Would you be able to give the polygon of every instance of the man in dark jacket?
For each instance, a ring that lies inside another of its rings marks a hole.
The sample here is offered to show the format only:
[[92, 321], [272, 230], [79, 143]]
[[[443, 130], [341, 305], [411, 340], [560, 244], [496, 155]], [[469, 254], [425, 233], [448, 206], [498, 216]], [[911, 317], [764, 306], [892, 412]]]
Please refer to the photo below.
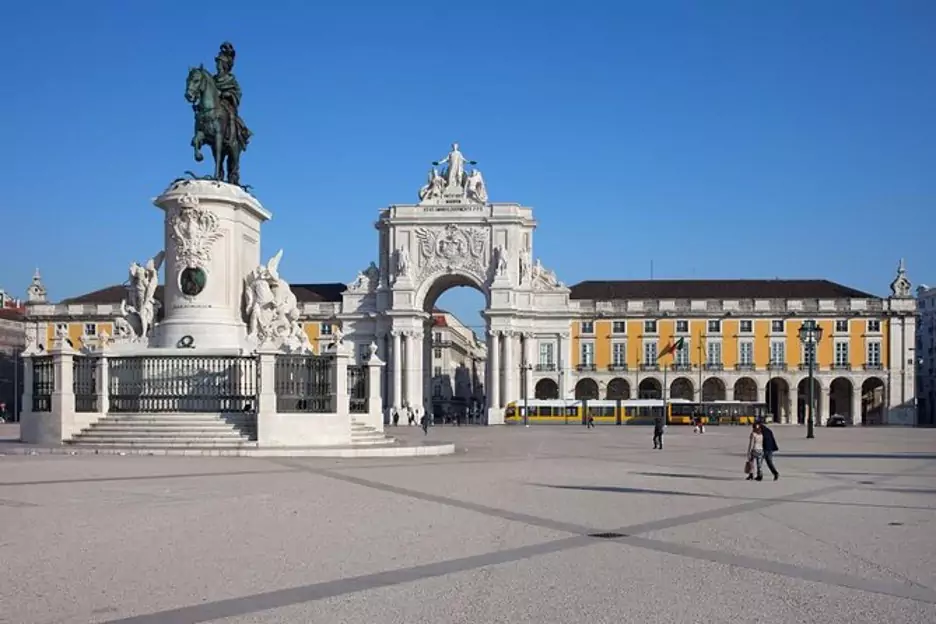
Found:
[[765, 424], [761, 423], [761, 427], [763, 436], [763, 442], [764, 458], [768, 468], [772, 472], [775, 481], [779, 479], [779, 473], [774, 464], [773, 459], [773, 453], [779, 450], [774, 434]]
[[663, 417], [656, 417], [654, 424], [653, 441], [654, 445], [654, 449], [658, 449], [662, 450], [663, 446], [663, 437], [665, 426], [665, 422]]

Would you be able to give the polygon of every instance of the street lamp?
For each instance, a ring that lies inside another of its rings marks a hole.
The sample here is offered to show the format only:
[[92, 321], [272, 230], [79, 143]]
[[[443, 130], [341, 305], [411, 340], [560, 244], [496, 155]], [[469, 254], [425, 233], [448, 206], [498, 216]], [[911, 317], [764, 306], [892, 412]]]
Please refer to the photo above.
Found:
[[821, 340], [823, 329], [813, 320], [806, 320], [802, 324], [799, 330], [799, 339], [805, 348], [805, 352], [808, 358], [808, 394], [807, 439], [812, 439], [815, 437], [814, 430], [814, 384], [813, 375], [818, 344]]

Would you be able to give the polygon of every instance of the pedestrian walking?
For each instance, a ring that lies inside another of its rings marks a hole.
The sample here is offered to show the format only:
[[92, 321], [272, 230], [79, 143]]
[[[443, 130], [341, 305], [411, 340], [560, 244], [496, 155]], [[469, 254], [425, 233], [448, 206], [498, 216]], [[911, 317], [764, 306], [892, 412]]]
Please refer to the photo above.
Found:
[[778, 480], [780, 475], [773, 461], [773, 454], [779, 450], [774, 434], [770, 428], [761, 423], [761, 429], [763, 437], [763, 450], [764, 460], [768, 468], [773, 475], [774, 481]]
[[430, 419], [428, 413], [424, 413], [421, 419], [421, 425], [424, 432], [424, 435], [428, 435], [428, 431]]
[[662, 450], [663, 446], [663, 437], [665, 429], [665, 421], [663, 416], [657, 416], [654, 423], [653, 439], [654, 449]]
[[761, 424], [755, 422], [749, 437], [748, 450], [748, 457], [745, 468], [748, 475], [746, 480], [755, 480], [760, 481], [763, 479], [762, 470], [762, 465], [764, 457], [764, 437]]

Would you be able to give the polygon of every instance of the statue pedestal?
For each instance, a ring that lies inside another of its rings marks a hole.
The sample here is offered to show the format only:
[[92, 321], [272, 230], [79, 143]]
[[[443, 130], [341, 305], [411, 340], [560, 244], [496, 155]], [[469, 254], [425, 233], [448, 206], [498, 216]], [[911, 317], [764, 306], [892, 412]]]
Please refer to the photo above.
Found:
[[163, 320], [159, 323], [149, 344], [156, 348], [248, 349], [243, 311], [244, 280], [248, 273], [260, 264], [260, 225], [272, 216], [256, 199], [240, 187], [221, 182], [201, 180], [181, 180], [173, 184], [153, 202], [165, 212], [165, 285], [162, 299], [164, 310]]

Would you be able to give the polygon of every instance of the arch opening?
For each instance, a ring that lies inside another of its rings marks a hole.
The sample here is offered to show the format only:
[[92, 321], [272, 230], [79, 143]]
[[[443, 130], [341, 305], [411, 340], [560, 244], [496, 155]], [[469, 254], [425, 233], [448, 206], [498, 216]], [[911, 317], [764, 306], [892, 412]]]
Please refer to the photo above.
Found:
[[828, 413], [830, 417], [838, 415], [844, 417], [847, 422], [853, 424], [861, 421], [855, 419], [860, 417], [853, 413], [853, 398], [854, 392], [852, 384], [850, 380], [844, 377], [834, 378], [830, 385], [829, 402]]
[[555, 380], [547, 378], [543, 378], [535, 383], [535, 398], [539, 400], [554, 400], [559, 398], [559, 388], [557, 383]]
[[733, 393], [733, 399], [737, 401], [755, 403], [758, 399], [758, 390], [756, 382], [752, 379], [748, 377], [742, 377], [735, 382]]
[[590, 378], [584, 378], [579, 380], [576, 384], [574, 392], [576, 400], [585, 400], [583, 399], [594, 400], [599, 399], [600, 396], [597, 382]]
[[[434, 279], [426, 290], [423, 302], [425, 317], [423, 332], [422, 361], [423, 401], [435, 424], [482, 424], [485, 420], [486, 394], [487, 382], [490, 378], [490, 359], [487, 353], [487, 318], [484, 314], [487, 304], [486, 293], [468, 277], [457, 274], [447, 274]], [[404, 369], [410, 368], [409, 363], [404, 363]]]
[[[804, 378], [797, 384], [797, 424], [806, 424], [809, 413], [809, 378]], [[823, 421], [822, 417], [824, 413], [821, 397], [821, 385], [817, 379], [813, 377], [812, 386], [812, 393], [814, 425], [818, 425]]]
[[863, 382], [861, 388], [861, 425], [869, 425], [884, 424], [885, 400], [886, 401], [884, 380], [876, 377], [872, 377]]
[[631, 392], [629, 382], [623, 378], [615, 378], [610, 381], [606, 390], [606, 399], [611, 400], [629, 400]]
[[720, 378], [714, 377], [710, 377], [703, 382], [702, 389], [702, 402], [722, 401], [726, 399], [726, 388], [725, 384]]
[[685, 377], [679, 377], [672, 382], [670, 389], [670, 398], [683, 400], [694, 401], [695, 393], [694, 386], [691, 380]]
[[791, 406], [790, 405], [790, 387], [786, 380], [778, 377], [769, 380], [766, 389], [766, 401], [772, 422], [783, 423], [789, 422]]
[[638, 386], [638, 399], [662, 399], [662, 385], [660, 381], [655, 378], [649, 377], [641, 380]]

